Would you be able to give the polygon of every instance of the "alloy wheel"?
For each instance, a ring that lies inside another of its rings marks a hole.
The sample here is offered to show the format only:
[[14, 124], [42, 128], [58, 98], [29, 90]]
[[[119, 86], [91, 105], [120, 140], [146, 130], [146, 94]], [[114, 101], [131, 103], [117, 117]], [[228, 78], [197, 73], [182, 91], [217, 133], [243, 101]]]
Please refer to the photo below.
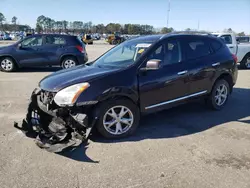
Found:
[[215, 102], [218, 106], [222, 106], [226, 101], [228, 96], [228, 89], [226, 85], [222, 84], [220, 84], [215, 93]]
[[132, 126], [134, 121], [134, 117], [133, 114], [130, 109], [124, 106], [115, 106], [111, 108], [105, 113], [105, 114], [103, 118], [103, 124], [105, 129], [111, 134], [116, 135], [120, 135], [126, 133]]
[[1, 62], [1, 68], [6, 71], [11, 71], [13, 68], [13, 62], [11, 60], [7, 59], [3, 59]]
[[74, 60], [70, 59], [69, 59], [65, 61], [64, 64], [64, 68], [67, 68], [65, 69], [70, 68], [76, 66], [76, 62]]

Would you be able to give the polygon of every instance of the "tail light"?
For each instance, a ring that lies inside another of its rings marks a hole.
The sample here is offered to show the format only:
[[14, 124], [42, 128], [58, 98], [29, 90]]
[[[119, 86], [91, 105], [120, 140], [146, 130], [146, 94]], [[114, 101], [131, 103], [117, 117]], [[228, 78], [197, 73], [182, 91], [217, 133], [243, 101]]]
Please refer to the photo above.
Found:
[[82, 53], [86, 52], [85, 51], [85, 50], [82, 46], [78, 45], [75, 47]]
[[232, 55], [235, 62], [236, 64], [238, 61], [238, 60], [237, 56], [233, 54], [234, 55]]

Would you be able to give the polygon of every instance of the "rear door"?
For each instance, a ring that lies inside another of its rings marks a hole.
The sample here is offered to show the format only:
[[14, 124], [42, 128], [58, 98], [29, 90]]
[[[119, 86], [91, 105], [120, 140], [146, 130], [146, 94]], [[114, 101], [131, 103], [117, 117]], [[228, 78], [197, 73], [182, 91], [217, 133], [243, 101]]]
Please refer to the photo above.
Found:
[[[147, 60], [153, 59], [157, 59], [161, 60], [161, 67], [157, 70], [153, 70], [145, 72], [140, 73], [139, 80], [139, 90], [140, 94], [141, 110], [147, 112], [154, 111], [159, 109], [163, 109], [168, 107], [176, 102], [181, 101], [183, 97], [185, 98], [188, 93], [188, 78], [187, 69], [186, 65], [182, 63], [182, 52], [181, 48], [180, 41], [176, 39], [172, 39], [164, 42], [151, 54], [148, 56]], [[146, 67], [146, 62], [145, 62], [142, 67]]]
[[212, 84], [211, 78], [213, 77], [216, 71], [219, 67], [220, 63], [213, 53], [208, 39], [204, 37], [200, 36], [186, 36], [183, 43], [183, 47], [185, 52], [185, 58], [184, 63], [188, 66], [189, 86], [189, 95], [198, 95], [196, 96], [202, 95], [209, 92], [210, 89]]
[[39, 53], [43, 43], [43, 39], [42, 36], [32, 36], [34, 37], [29, 37], [25, 39], [21, 42], [21, 47], [17, 48], [16, 47], [15, 55], [14, 55], [22, 67], [36, 66], [40, 66], [44, 65], [45, 57], [40, 53]]
[[44, 44], [41, 49], [40, 53], [42, 53], [46, 60], [47, 64], [52, 66], [53, 65], [60, 65], [60, 60], [61, 54], [65, 51], [66, 41], [64, 38], [65, 37], [54, 35], [45, 35], [44, 38]]

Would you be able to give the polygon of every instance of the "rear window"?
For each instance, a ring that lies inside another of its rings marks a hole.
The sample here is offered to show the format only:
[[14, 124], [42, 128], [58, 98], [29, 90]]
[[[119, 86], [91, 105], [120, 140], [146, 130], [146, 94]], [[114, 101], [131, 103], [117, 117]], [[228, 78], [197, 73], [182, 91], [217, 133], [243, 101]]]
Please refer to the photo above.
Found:
[[224, 35], [220, 36], [221, 40], [222, 38], [224, 42], [226, 44], [232, 44], [232, 39], [231, 35]]
[[195, 39], [193, 40], [189, 40], [186, 45], [186, 53], [187, 59], [194, 59], [208, 55], [211, 53], [209, 44], [204, 40], [200, 39]]
[[211, 47], [212, 47], [214, 51], [218, 51], [222, 46], [222, 45], [219, 41], [215, 40], [210, 40]]

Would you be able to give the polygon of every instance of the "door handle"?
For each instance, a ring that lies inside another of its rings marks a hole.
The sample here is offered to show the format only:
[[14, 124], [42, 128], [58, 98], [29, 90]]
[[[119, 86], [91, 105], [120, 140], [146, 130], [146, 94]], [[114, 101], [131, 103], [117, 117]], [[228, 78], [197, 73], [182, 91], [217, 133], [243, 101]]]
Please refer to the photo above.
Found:
[[235, 47], [230, 46], [232, 47], [228, 47], [232, 49], [233, 48]]
[[212, 64], [213, 67], [221, 65], [220, 64], [220, 62], [219, 62]]
[[179, 72], [176, 74], [180, 75], [183, 75], [187, 73], [189, 71], [186, 70], [184, 71]]

